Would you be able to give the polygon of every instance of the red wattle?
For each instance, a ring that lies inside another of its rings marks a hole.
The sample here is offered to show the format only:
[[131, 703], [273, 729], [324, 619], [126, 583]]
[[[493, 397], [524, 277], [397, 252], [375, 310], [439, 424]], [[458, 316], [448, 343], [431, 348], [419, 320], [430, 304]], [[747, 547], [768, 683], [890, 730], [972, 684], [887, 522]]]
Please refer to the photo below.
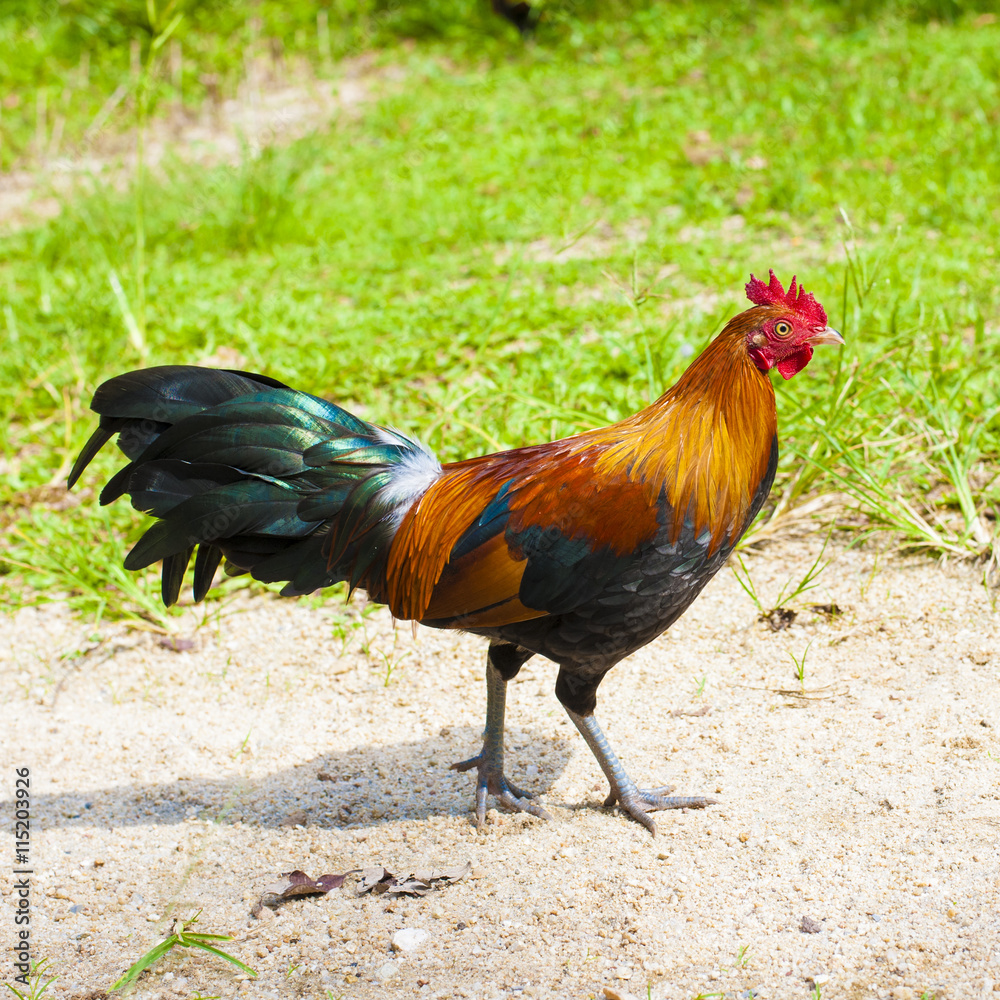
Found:
[[798, 351], [784, 358], [777, 363], [776, 367], [779, 373], [784, 379], [788, 380], [804, 368], [809, 362], [813, 355], [813, 349], [809, 344], [804, 344]]

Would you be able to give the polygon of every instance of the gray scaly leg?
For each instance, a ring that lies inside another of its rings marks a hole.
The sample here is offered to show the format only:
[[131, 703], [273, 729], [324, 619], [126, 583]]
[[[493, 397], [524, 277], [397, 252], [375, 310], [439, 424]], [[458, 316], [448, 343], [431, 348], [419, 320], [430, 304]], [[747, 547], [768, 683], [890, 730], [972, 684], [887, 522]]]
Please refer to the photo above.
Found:
[[600, 765], [610, 784], [610, 792], [605, 802], [606, 807], [617, 802], [620, 808], [642, 824], [655, 836], [657, 827], [648, 813], [659, 809], [702, 808], [715, 803], [716, 799], [705, 797], [670, 796], [671, 787], [640, 789], [624, 769], [593, 714], [582, 716], [567, 708], [567, 713], [582, 735]]
[[502, 804], [515, 811], [526, 812], [541, 818], [551, 819], [550, 815], [539, 805], [530, 801], [532, 794], [521, 789], [509, 781], [504, 774], [504, 750], [503, 743], [506, 689], [507, 683], [493, 663], [494, 647], [491, 646], [487, 662], [487, 711], [483, 747], [478, 756], [451, 765], [451, 769], [464, 772], [474, 767], [478, 769], [476, 800], [477, 825], [481, 827], [485, 823], [487, 794], [495, 795]]

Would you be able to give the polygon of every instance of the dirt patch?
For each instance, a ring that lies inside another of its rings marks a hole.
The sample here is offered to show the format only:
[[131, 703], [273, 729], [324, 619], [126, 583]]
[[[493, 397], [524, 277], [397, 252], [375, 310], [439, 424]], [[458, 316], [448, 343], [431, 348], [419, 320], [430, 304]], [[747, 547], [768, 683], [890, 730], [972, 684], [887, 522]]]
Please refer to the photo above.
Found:
[[[218, 97], [193, 110], [178, 103], [162, 107], [148, 126], [145, 154], [147, 164], [154, 172], [167, 156], [208, 167], [237, 164], [271, 146], [287, 144], [310, 133], [326, 131], [339, 115], [349, 114], [402, 78], [401, 69], [378, 65], [370, 54], [341, 62], [336, 79], [319, 80], [305, 62], [277, 71], [275, 65], [248, 65], [249, 71], [232, 98]], [[0, 176], [0, 224], [15, 228], [59, 215], [64, 202], [84, 186], [95, 182], [123, 189], [134, 176], [136, 161], [136, 136], [130, 109], [131, 89], [124, 85], [111, 94], [78, 143], [49, 142], [49, 148], [34, 161]]]
[[[52, 958], [55, 996], [79, 998], [108, 987], [128, 965], [170, 932], [172, 919], [202, 912], [196, 930], [235, 935], [224, 947], [260, 974], [256, 980], [197, 950], [171, 954], [142, 979], [139, 997], [314, 997], [641, 997], [744, 996], [804, 998], [818, 984], [824, 997], [982, 997], [1000, 983], [1000, 621], [974, 571], [841, 549], [808, 604], [837, 605], [836, 616], [800, 604], [789, 627], [773, 633], [727, 570], [668, 634], [613, 669], [601, 689], [598, 714], [626, 765], [638, 779], [721, 799], [703, 812], [660, 814], [658, 838], [601, 804], [606, 788], [597, 766], [552, 695], [553, 665], [532, 659], [511, 686], [507, 738], [509, 774], [540, 794], [553, 822], [492, 811], [483, 833], [471, 825], [472, 779], [447, 767], [478, 749], [485, 701], [483, 642], [472, 637], [397, 626], [385, 612], [256, 596], [187, 611], [175, 638], [86, 625], [54, 605], [22, 610], [4, 622], [0, 674], [7, 723], [0, 734], [4, 760], [32, 771], [33, 956]], [[464, 865], [471, 875], [420, 897], [357, 896], [349, 885], [250, 914], [263, 889], [296, 868], [313, 877], [380, 865], [397, 874]], [[772, 543], [748, 561], [764, 602], [812, 564], [819, 541]], [[3, 899], [13, 906], [12, 878], [6, 878]]]

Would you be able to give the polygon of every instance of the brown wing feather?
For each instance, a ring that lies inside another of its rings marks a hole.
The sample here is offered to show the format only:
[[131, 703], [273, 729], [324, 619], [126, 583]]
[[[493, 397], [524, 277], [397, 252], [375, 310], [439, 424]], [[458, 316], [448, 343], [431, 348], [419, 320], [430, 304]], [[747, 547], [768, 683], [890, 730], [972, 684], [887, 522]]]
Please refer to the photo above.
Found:
[[[452, 564], [447, 561], [455, 545], [510, 480], [516, 480], [509, 493], [508, 527], [514, 535], [534, 526], [552, 529], [571, 539], [586, 539], [596, 548], [606, 547], [619, 554], [633, 551], [656, 533], [656, 492], [644, 484], [629, 479], [623, 471], [595, 472], [602, 449], [592, 433], [546, 445], [528, 447], [444, 466], [443, 474], [408, 512], [394, 538], [387, 569], [388, 604], [398, 618], [434, 619], [445, 569], [456, 598], [464, 587], [473, 587], [499, 602], [508, 586], [507, 597], [515, 597], [525, 568], [522, 553], [510, 550], [502, 531], [486, 552], [482, 546]], [[534, 618], [523, 606], [510, 612]], [[441, 607], [453, 606], [441, 590]], [[487, 558], [487, 567], [482, 569], [476, 563]]]
[[457, 626], [468, 627], [502, 624], [542, 616], [545, 612], [527, 608], [517, 598], [527, 560], [513, 557], [502, 532], [458, 559], [448, 562], [432, 592], [429, 603], [421, 618], [427, 620], [454, 619]]
[[445, 467], [443, 474], [409, 510], [394, 537], [388, 560], [386, 576], [387, 602], [396, 618], [421, 619], [426, 617], [432, 594], [457, 540], [476, 520], [495, 496], [505, 480], [492, 481], [486, 476], [477, 477], [473, 468], [461, 468], [460, 464]]

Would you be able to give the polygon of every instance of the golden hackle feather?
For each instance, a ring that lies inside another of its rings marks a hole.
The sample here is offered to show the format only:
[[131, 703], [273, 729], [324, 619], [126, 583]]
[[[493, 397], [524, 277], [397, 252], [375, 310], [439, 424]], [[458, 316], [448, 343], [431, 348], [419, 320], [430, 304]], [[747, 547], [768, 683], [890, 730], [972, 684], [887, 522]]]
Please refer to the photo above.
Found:
[[[776, 428], [775, 398], [771, 382], [751, 362], [745, 350], [747, 329], [761, 321], [760, 309], [738, 315], [670, 390], [649, 407], [615, 427], [633, 424], [643, 429], [643, 444], [634, 454], [633, 473], [646, 483], [661, 486], [674, 512], [671, 542], [679, 536], [685, 515], [693, 522], [696, 536], [706, 529], [711, 530], [711, 552], [724, 542], [734, 543], [746, 519], [755, 492], [766, 472]], [[628, 452], [627, 434], [619, 448]], [[627, 460], [626, 455], [615, 454], [618, 464]]]

